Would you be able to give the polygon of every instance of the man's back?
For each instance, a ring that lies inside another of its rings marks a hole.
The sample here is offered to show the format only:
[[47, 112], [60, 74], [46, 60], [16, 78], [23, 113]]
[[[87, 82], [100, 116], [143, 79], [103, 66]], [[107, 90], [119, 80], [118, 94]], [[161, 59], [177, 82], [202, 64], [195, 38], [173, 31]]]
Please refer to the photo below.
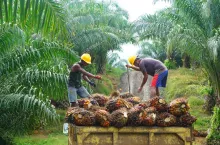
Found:
[[140, 69], [143, 73], [146, 72], [150, 75], [153, 76], [156, 74], [159, 74], [165, 70], [167, 70], [166, 66], [160, 61], [155, 59], [149, 58], [145, 58], [141, 59], [139, 67]]

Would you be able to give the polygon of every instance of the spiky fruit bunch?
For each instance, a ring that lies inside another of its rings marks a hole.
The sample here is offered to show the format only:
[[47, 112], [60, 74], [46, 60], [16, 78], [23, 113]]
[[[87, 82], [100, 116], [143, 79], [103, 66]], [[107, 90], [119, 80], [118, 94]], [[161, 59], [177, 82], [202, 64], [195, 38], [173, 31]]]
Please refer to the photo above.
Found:
[[188, 127], [186, 126], [190, 126], [197, 120], [193, 115], [192, 117], [190, 113], [187, 113], [187, 114], [180, 116], [179, 121], [181, 125], [181, 126]]
[[128, 92], [124, 93], [121, 93], [120, 96], [122, 98], [129, 98], [134, 97], [134, 95]]
[[83, 108], [84, 106], [85, 101], [89, 99], [86, 98], [84, 98], [76, 100], [78, 101], [78, 104], [80, 108]]
[[168, 105], [166, 101], [164, 101], [166, 100], [160, 97], [153, 97], [155, 98], [151, 98], [148, 102], [151, 104], [149, 105], [156, 108], [158, 112], [166, 112], [168, 109]]
[[109, 112], [108, 112], [105, 110], [97, 110], [95, 113], [95, 117], [96, 121], [100, 126], [105, 127], [109, 127], [110, 125], [110, 116]]
[[112, 99], [120, 97], [120, 92], [119, 91], [115, 91], [110, 94], [110, 99]]
[[115, 99], [109, 100], [106, 105], [107, 110], [111, 113], [112, 112], [119, 109], [124, 107], [128, 109], [129, 109], [134, 106], [129, 102], [128, 102], [125, 100], [121, 98], [117, 98]]
[[186, 99], [184, 98], [178, 98], [176, 99], [172, 101], [171, 101], [170, 105], [169, 110], [170, 113], [176, 116], [180, 116], [186, 114], [190, 108]]
[[161, 113], [157, 116], [156, 124], [159, 126], [165, 127], [170, 126], [172, 126], [176, 124], [176, 117], [173, 115], [169, 113], [165, 112]]
[[128, 117], [128, 113], [126, 108], [122, 108], [117, 110], [113, 112], [112, 112], [111, 116], [110, 114], [111, 125], [116, 127], [119, 128], [120, 128], [126, 125], [127, 123]]
[[109, 99], [105, 96], [101, 94], [95, 93], [97, 94], [94, 94], [93, 93], [92, 98], [98, 102], [99, 106], [104, 107], [106, 104], [108, 100]]
[[108, 110], [104, 107], [96, 106], [93, 105], [89, 108], [85, 110], [87, 110], [93, 112], [95, 112], [99, 110]]
[[87, 109], [91, 108], [91, 106], [99, 106], [98, 102], [96, 100], [92, 99], [91, 99], [85, 98], [87, 99], [79, 99], [78, 101], [79, 107]]
[[146, 113], [143, 107], [137, 105], [137, 106], [134, 107], [129, 110], [128, 115], [128, 123], [126, 123], [130, 126], [137, 126], [141, 124], [143, 120], [146, 116]]
[[94, 113], [91, 112], [86, 110], [82, 110], [73, 114], [74, 119], [74, 123], [79, 126], [90, 126], [95, 125], [95, 117]]
[[74, 107], [69, 107], [66, 113], [65, 117], [65, 121], [69, 123], [73, 123], [74, 125], [74, 114], [77, 113], [78, 113], [83, 110], [82, 108]]
[[156, 118], [158, 113], [155, 107], [149, 107], [145, 109], [146, 115], [147, 116], [143, 119], [142, 124], [146, 126], [151, 126], [155, 125], [156, 121]]
[[139, 104], [141, 101], [140, 97], [132, 97], [125, 99], [125, 100], [133, 104], [134, 105]]

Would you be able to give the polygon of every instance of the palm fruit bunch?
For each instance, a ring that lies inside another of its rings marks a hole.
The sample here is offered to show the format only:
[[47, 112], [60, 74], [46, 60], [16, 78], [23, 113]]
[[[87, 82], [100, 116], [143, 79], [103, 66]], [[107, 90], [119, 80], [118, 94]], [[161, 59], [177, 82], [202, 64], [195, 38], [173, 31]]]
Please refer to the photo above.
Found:
[[133, 104], [134, 105], [139, 104], [141, 101], [142, 100], [138, 97], [132, 97], [125, 99], [125, 100]]
[[95, 112], [99, 110], [108, 110], [104, 107], [102, 107], [93, 105], [89, 108], [85, 110], [87, 110], [93, 112]]
[[180, 116], [179, 121], [180, 125], [185, 127], [190, 126], [197, 120], [193, 115], [192, 117], [190, 113], [187, 113], [187, 114]]
[[106, 104], [108, 100], [109, 99], [105, 96], [101, 94], [95, 93], [97, 94], [94, 94], [93, 93], [92, 98], [98, 102], [99, 106], [104, 107]]
[[85, 101], [89, 99], [86, 98], [84, 98], [76, 100], [78, 101], [78, 104], [80, 108], [83, 108], [84, 106]]
[[75, 113], [77, 113], [78, 111], [78, 113], [83, 110], [82, 108], [74, 107], [70, 107], [67, 111], [65, 117], [65, 121], [69, 123], [74, 123], [74, 117], [73, 117]]
[[145, 126], [151, 126], [155, 125], [156, 122], [156, 118], [158, 113], [155, 107], [149, 107], [145, 109], [146, 115], [147, 116], [143, 119], [142, 124]]
[[75, 112], [73, 115], [74, 119], [74, 123], [79, 126], [90, 126], [95, 125], [95, 117], [94, 113], [91, 112], [86, 110], [80, 110], [82, 111]]
[[96, 100], [92, 99], [91, 99], [85, 98], [87, 99], [79, 99], [78, 101], [79, 107], [83, 108], [88, 109], [92, 106], [94, 105], [95, 106], [99, 106], [98, 102]]
[[172, 101], [171, 101], [170, 105], [169, 110], [170, 113], [176, 116], [180, 116], [186, 114], [190, 108], [186, 99], [184, 98], [178, 98], [176, 99]]
[[112, 99], [107, 102], [106, 107], [107, 109], [110, 113], [116, 110], [124, 107], [128, 109], [129, 109], [134, 106], [129, 102], [128, 102], [125, 100], [121, 98], [115, 98], [117, 99]]
[[130, 98], [135, 96], [134, 95], [128, 92], [124, 92], [126, 93], [122, 93], [121, 92], [120, 97], [124, 99], [126, 98]]
[[95, 113], [95, 117], [96, 121], [100, 126], [105, 127], [109, 127], [110, 125], [110, 116], [109, 112], [108, 112], [105, 110], [97, 110]]
[[168, 109], [168, 105], [166, 101], [164, 101], [166, 100], [160, 97], [153, 97], [155, 98], [151, 98], [148, 102], [151, 104], [149, 105], [156, 108], [158, 112], [166, 112]]
[[133, 107], [129, 110], [128, 115], [128, 120], [127, 124], [130, 126], [137, 126], [141, 124], [143, 120], [146, 116], [146, 113], [143, 107], [137, 105]]
[[176, 117], [173, 115], [167, 112], [162, 112], [164, 113], [161, 113], [158, 115], [157, 116], [156, 122], [157, 126], [165, 127], [170, 126], [172, 126], [176, 124]]
[[120, 97], [120, 92], [119, 91], [115, 91], [110, 94], [110, 99], [112, 99]]
[[126, 126], [128, 118], [128, 113], [126, 108], [123, 108], [116, 110], [110, 115], [111, 125], [116, 127], [118, 128], [122, 128], [120, 127]]

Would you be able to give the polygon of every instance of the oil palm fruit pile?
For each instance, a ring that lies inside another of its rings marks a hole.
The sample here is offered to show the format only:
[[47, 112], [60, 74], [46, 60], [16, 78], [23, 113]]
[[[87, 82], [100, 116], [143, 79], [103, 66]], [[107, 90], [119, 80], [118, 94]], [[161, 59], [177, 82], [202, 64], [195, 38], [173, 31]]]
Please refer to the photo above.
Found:
[[114, 98], [116, 99], [112, 99], [107, 102], [106, 107], [109, 112], [112, 113], [112, 112], [121, 108], [125, 108], [129, 109], [133, 107], [132, 103], [129, 102], [121, 98]]
[[103, 127], [109, 127], [110, 125], [110, 116], [109, 112], [108, 112], [105, 110], [97, 110], [95, 113], [95, 117], [97, 124]]
[[146, 115], [142, 121], [142, 125], [147, 126], [151, 126], [155, 125], [156, 121], [156, 117], [158, 113], [155, 107], [149, 107], [145, 109]]
[[122, 109], [115, 110], [115, 111], [111, 113], [110, 117], [111, 121], [111, 125], [115, 127], [120, 128], [126, 126], [128, 119], [128, 112], [126, 108], [120, 108]]
[[93, 94], [92, 97], [92, 98], [98, 102], [99, 106], [104, 107], [108, 101], [108, 98], [104, 95], [96, 93], [97, 94]]
[[156, 111], [163, 112], [167, 112], [168, 108], [169, 108], [167, 102], [166, 103], [165, 99], [159, 97], [156, 97], [152, 98], [148, 101], [151, 107], [152, 106], [154, 107], [158, 110]]
[[159, 126], [163, 127], [172, 126], [176, 124], [176, 117], [173, 115], [167, 112], [162, 112], [164, 113], [160, 113], [157, 117], [156, 121], [156, 125]]
[[83, 108], [88, 109], [92, 107], [93, 106], [99, 106], [98, 102], [94, 99], [93, 98], [89, 99], [85, 98], [86, 99], [79, 99], [78, 102], [80, 108]]
[[185, 115], [180, 116], [179, 121], [179, 123], [182, 125], [180, 126], [188, 127], [186, 126], [190, 126], [197, 120], [193, 115], [192, 117], [190, 113], [186, 113]]
[[91, 112], [86, 110], [80, 110], [82, 111], [78, 111], [74, 113], [73, 112], [74, 124], [75, 124], [79, 126], [91, 126], [95, 125], [96, 122], [94, 113]]
[[94, 94], [92, 98], [88, 99], [79, 99], [78, 102], [80, 108], [74, 108], [67, 111], [66, 117], [68, 122], [73, 123], [77, 125], [84, 126], [98, 125], [103, 127], [107, 127], [112, 126], [120, 128], [126, 126], [159, 126], [163, 127], [172, 126], [191, 126], [196, 120], [196, 118], [190, 115], [189, 110], [189, 106], [187, 100], [183, 98], [179, 98], [174, 100], [169, 104], [164, 99], [160, 97], [156, 97], [152, 98], [145, 102], [141, 102], [139, 98], [129, 94], [130, 96], [129, 98], [127, 94], [122, 97], [119, 92], [113, 92], [109, 98], [101, 94]]
[[139, 104], [141, 101], [140, 97], [129, 97], [131, 98], [126, 98], [125, 100], [133, 104], [134, 105]]
[[137, 126], [141, 125], [142, 122], [146, 116], [146, 112], [143, 107], [137, 105], [137, 106], [132, 107], [129, 111], [128, 114], [128, 120], [127, 124], [130, 126]]
[[121, 93], [119, 96], [124, 99], [127, 98], [135, 97], [134, 96], [134, 95], [128, 92], [124, 93]]
[[186, 99], [182, 98], [178, 98], [176, 99], [172, 101], [171, 101], [170, 105], [169, 110], [170, 113], [176, 116], [180, 116], [186, 114], [189, 110], [190, 108]]

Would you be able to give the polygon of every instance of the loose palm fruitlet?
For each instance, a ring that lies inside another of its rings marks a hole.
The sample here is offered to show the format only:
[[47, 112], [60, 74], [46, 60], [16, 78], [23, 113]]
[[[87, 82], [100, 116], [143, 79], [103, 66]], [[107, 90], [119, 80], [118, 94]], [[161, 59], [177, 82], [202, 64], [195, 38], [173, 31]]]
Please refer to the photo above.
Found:
[[115, 99], [109, 100], [106, 105], [107, 110], [111, 113], [112, 112], [116, 110], [124, 107], [128, 109], [132, 108], [134, 106], [129, 102], [128, 102], [125, 100], [121, 98], [117, 98]]
[[95, 93], [97, 94], [93, 94], [92, 97], [92, 98], [98, 102], [99, 106], [104, 107], [106, 104], [108, 100], [108, 98], [102, 94], [101, 94]]
[[151, 104], [149, 105], [156, 108], [158, 112], [166, 112], [168, 109], [168, 105], [166, 101], [165, 100], [165, 99], [158, 97], [153, 97], [155, 98], [151, 98], [148, 102]]
[[130, 126], [139, 126], [141, 124], [143, 120], [146, 116], [146, 112], [143, 107], [139, 106], [134, 106], [136, 107], [131, 108], [128, 113], [128, 123], [126, 123]]
[[122, 128], [120, 127], [126, 126], [128, 118], [128, 113], [126, 108], [122, 108], [117, 110], [113, 112], [112, 112], [111, 116], [110, 114], [111, 125], [116, 127], [118, 128]]
[[190, 115], [190, 113], [187, 113], [187, 114], [180, 116], [179, 121], [181, 126], [188, 127], [186, 126], [191, 126], [197, 119], [193, 116]]
[[96, 121], [100, 126], [105, 127], [109, 127], [110, 125], [110, 116], [109, 112], [108, 112], [105, 110], [97, 110], [95, 113], [95, 117]]
[[161, 113], [157, 116], [156, 122], [156, 125], [159, 126], [163, 127], [172, 126], [176, 124], [176, 117], [173, 115], [169, 113], [165, 112]]
[[176, 116], [180, 116], [186, 114], [190, 108], [188, 104], [186, 99], [184, 98], [178, 98], [176, 99], [172, 101], [171, 101], [170, 105], [169, 110], [170, 113]]
[[74, 123], [79, 126], [90, 126], [95, 125], [95, 117], [94, 113], [91, 112], [86, 110], [82, 110], [79, 112], [77, 112], [73, 114], [74, 119]]
[[127, 101], [133, 104], [133, 105], [138, 104], [142, 101], [141, 100], [139, 97], [133, 97], [125, 99]]
[[143, 119], [142, 124], [142, 125], [147, 126], [151, 126], [155, 125], [156, 121], [156, 118], [158, 113], [155, 107], [149, 107], [145, 109], [146, 115], [147, 116]]

